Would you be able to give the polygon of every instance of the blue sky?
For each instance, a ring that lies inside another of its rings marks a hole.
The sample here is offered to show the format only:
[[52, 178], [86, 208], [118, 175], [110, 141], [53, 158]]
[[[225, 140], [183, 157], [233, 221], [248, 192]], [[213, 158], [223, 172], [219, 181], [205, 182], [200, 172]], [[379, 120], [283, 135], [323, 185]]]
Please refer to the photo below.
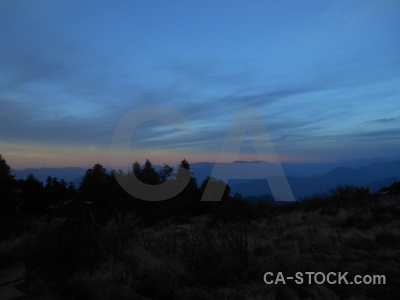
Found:
[[[164, 104], [181, 112], [189, 122], [192, 131], [182, 134], [171, 134], [169, 129], [156, 122], [144, 123], [134, 135], [136, 159], [142, 161], [148, 157], [155, 163], [177, 163], [185, 156], [189, 161], [215, 161], [236, 110], [243, 106], [255, 106], [260, 110], [279, 158], [283, 161], [316, 161], [394, 156], [399, 154], [400, 137], [400, 3], [396, 1], [120, 1], [37, 1], [1, 0], [0, 5], [0, 151], [12, 167], [90, 166], [98, 162], [109, 166], [111, 138], [116, 125], [126, 112], [145, 104]], [[226, 154], [226, 161], [237, 159], [255, 159], [250, 143], [245, 141], [240, 158]]]

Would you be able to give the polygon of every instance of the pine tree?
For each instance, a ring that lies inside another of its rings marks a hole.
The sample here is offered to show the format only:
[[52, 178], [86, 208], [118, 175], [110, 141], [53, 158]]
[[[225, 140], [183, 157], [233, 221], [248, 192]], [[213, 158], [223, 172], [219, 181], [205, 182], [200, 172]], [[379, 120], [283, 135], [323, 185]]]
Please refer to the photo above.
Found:
[[11, 173], [11, 169], [1, 154], [0, 155], [0, 208], [3, 209], [10, 208], [14, 205], [11, 204], [13, 198], [12, 195], [15, 184], [15, 180], [14, 177]]

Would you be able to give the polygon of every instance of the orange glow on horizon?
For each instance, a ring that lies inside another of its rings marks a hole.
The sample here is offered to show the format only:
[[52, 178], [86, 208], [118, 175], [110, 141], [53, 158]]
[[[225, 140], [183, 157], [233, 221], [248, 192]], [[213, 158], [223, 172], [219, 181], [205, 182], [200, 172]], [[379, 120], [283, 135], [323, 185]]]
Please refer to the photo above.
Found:
[[[6, 144], [0, 144], [0, 152], [12, 169], [38, 168], [47, 167], [52, 168], [75, 167], [89, 168], [98, 162], [107, 168], [111, 168], [110, 153], [110, 148], [69, 146], [53, 145], [15, 144], [10, 143]], [[131, 161], [126, 162], [121, 160], [117, 162], [115, 167], [123, 169], [130, 166], [135, 160], [142, 164], [147, 158], [154, 164], [159, 165], [168, 164], [172, 166], [178, 164], [182, 159], [186, 159], [189, 163], [204, 162], [216, 162], [218, 157], [223, 157], [219, 162], [232, 162], [238, 160], [251, 161], [259, 160], [255, 154], [234, 154], [228, 153], [222, 156], [217, 153], [213, 153], [180, 151], [163, 151], [159, 150], [155, 151], [149, 150], [148, 151], [140, 150], [130, 155]], [[299, 155], [291, 155], [278, 153], [279, 162], [292, 163], [313, 162], [328, 161], [320, 157]], [[274, 156], [263, 155], [262, 160], [273, 162], [275, 161]]]

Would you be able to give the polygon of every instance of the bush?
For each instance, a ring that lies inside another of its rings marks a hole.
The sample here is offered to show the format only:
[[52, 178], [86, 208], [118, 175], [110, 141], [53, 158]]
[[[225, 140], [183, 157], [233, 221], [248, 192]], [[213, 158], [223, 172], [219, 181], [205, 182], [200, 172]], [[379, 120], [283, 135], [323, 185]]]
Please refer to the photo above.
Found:
[[365, 203], [369, 200], [370, 191], [366, 188], [349, 185], [339, 186], [336, 188], [331, 190], [331, 198], [336, 206], [343, 207], [349, 207]]

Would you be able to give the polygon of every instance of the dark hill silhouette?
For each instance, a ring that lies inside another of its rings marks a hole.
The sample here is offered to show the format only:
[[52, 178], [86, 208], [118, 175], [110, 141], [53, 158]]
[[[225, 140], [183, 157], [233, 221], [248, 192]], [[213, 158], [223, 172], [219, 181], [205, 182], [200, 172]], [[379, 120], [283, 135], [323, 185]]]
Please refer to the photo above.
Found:
[[400, 181], [400, 176], [396, 176], [394, 177], [390, 177], [383, 179], [377, 180], [372, 182], [367, 185], [367, 188], [374, 192], [378, 191], [383, 187], [389, 186], [395, 182], [396, 181]]
[[[400, 167], [397, 171], [397, 176], [389, 176], [394, 173], [394, 170], [389, 170], [388, 176], [383, 172], [373, 174], [356, 169], [340, 167], [320, 176], [304, 177], [287, 177], [289, 184], [296, 199], [311, 196], [318, 193], [326, 193], [339, 185], [354, 185], [369, 188], [373, 193], [381, 188], [379, 187], [390, 185], [394, 181], [400, 177]], [[266, 194], [272, 194], [266, 180], [236, 180], [234, 181], [229, 181], [233, 193], [239, 193], [244, 197], [265, 195]]]
[[343, 167], [339, 167], [319, 177], [321, 180], [334, 183], [343, 185], [347, 184], [362, 185], [366, 183], [366, 182], [370, 182], [378, 179], [378, 177], [374, 175], [358, 170]]
[[400, 162], [398, 159], [397, 161], [389, 162], [376, 162], [369, 164], [369, 165], [357, 168], [357, 170], [367, 173], [372, 174], [375, 176], [382, 178], [383, 177], [392, 177], [399, 176], [400, 170]]

